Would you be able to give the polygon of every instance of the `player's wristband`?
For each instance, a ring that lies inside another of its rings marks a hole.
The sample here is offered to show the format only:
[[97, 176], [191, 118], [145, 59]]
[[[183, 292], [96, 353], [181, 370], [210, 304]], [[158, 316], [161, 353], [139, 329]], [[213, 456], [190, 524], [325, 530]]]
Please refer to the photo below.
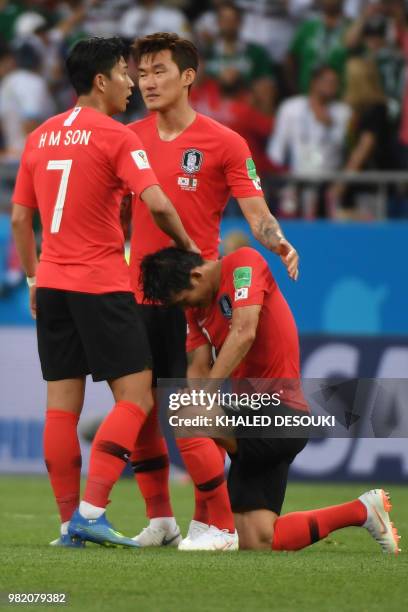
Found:
[[28, 277], [27, 275], [26, 280], [27, 284], [29, 288], [30, 288], [36, 285], [36, 278], [35, 276], [31, 277]]

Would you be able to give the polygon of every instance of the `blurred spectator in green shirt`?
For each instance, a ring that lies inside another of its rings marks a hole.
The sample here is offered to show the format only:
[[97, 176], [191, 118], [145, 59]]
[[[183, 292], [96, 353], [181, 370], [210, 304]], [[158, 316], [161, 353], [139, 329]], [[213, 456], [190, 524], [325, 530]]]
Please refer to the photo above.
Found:
[[258, 45], [242, 41], [240, 34], [242, 23], [242, 17], [240, 9], [231, 2], [224, 2], [217, 7], [217, 16], [219, 31], [219, 38], [204, 51], [206, 72], [210, 77], [218, 78], [227, 68], [238, 72], [244, 85], [251, 85], [255, 80], [263, 78], [271, 79], [273, 72], [272, 64], [265, 49]]
[[346, 40], [346, 34], [350, 24], [343, 12], [343, 0], [320, 0], [321, 15], [301, 23], [296, 32], [290, 48], [287, 67], [288, 79], [292, 91], [308, 92], [311, 75], [316, 67], [323, 64], [328, 64], [338, 72], [341, 77], [347, 59], [349, 46]]
[[13, 38], [14, 34], [14, 25], [16, 20], [26, 9], [23, 4], [24, 3], [19, 2], [4, 0], [0, 0], [0, 38], [4, 41], [10, 42]]
[[387, 21], [383, 16], [377, 15], [369, 19], [364, 26], [363, 35], [363, 39], [366, 57], [373, 60], [376, 64], [380, 75], [382, 85], [387, 98], [389, 116], [394, 120], [399, 119], [403, 94], [404, 70], [404, 59], [402, 54], [399, 49], [388, 43], [386, 38], [387, 30]]

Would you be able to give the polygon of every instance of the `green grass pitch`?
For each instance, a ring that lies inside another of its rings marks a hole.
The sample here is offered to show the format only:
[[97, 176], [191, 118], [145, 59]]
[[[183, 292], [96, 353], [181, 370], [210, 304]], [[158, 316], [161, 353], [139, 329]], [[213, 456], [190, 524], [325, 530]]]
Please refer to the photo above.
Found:
[[[406, 608], [408, 585], [408, 555], [403, 553], [397, 557], [383, 554], [364, 529], [350, 528], [336, 532], [325, 541], [297, 553], [244, 552], [228, 553], [180, 553], [175, 549], [117, 550], [88, 545], [86, 550], [53, 549], [46, 544], [58, 535], [57, 516], [47, 479], [40, 477], [0, 477], [0, 590], [2, 594], [1, 609], [13, 609], [5, 603], [4, 592], [67, 592], [67, 605], [16, 605], [12, 608], [57, 610], [61, 608], [73, 611], [197, 612], [262, 611], [296, 612], [311, 611], [343, 612], [400, 611]], [[370, 486], [364, 485], [325, 485], [313, 484], [289, 484], [284, 512], [340, 503], [352, 499]], [[124, 480], [115, 487], [107, 514], [118, 529], [132, 536], [146, 523], [141, 499], [133, 482]], [[393, 504], [392, 517], [402, 536], [401, 544], [408, 546], [408, 487], [389, 485]], [[188, 485], [176, 485], [172, 490], [176, 514], [181, 527], [185, 531], [192, 512], [192, 488]]]

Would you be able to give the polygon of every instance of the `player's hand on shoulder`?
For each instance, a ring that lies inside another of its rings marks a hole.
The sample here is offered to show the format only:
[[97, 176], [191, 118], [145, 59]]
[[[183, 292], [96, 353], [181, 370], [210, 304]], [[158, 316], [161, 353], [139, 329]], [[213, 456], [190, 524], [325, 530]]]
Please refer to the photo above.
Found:
[[297, 280], [299, 273], [299, 256], [296, 250], [285, 238], [281, 238], [279, 246], [279, 255], [283, 263], [287, 269], [288, 274], [291, 279], [295, 281]]

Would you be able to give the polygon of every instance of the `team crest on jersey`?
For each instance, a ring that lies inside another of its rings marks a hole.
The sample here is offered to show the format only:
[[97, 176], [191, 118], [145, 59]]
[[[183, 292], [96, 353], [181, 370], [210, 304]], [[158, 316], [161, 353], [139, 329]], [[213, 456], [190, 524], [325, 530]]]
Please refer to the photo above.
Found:
[[203, 159], [203, 154], [201, 151], [192, 148], [187, 150], [183, 152], [182, 156], [181, 165], [182, 168], [186, 173], [191, 174], [195, 173], [199, 171], [201, 167]]

